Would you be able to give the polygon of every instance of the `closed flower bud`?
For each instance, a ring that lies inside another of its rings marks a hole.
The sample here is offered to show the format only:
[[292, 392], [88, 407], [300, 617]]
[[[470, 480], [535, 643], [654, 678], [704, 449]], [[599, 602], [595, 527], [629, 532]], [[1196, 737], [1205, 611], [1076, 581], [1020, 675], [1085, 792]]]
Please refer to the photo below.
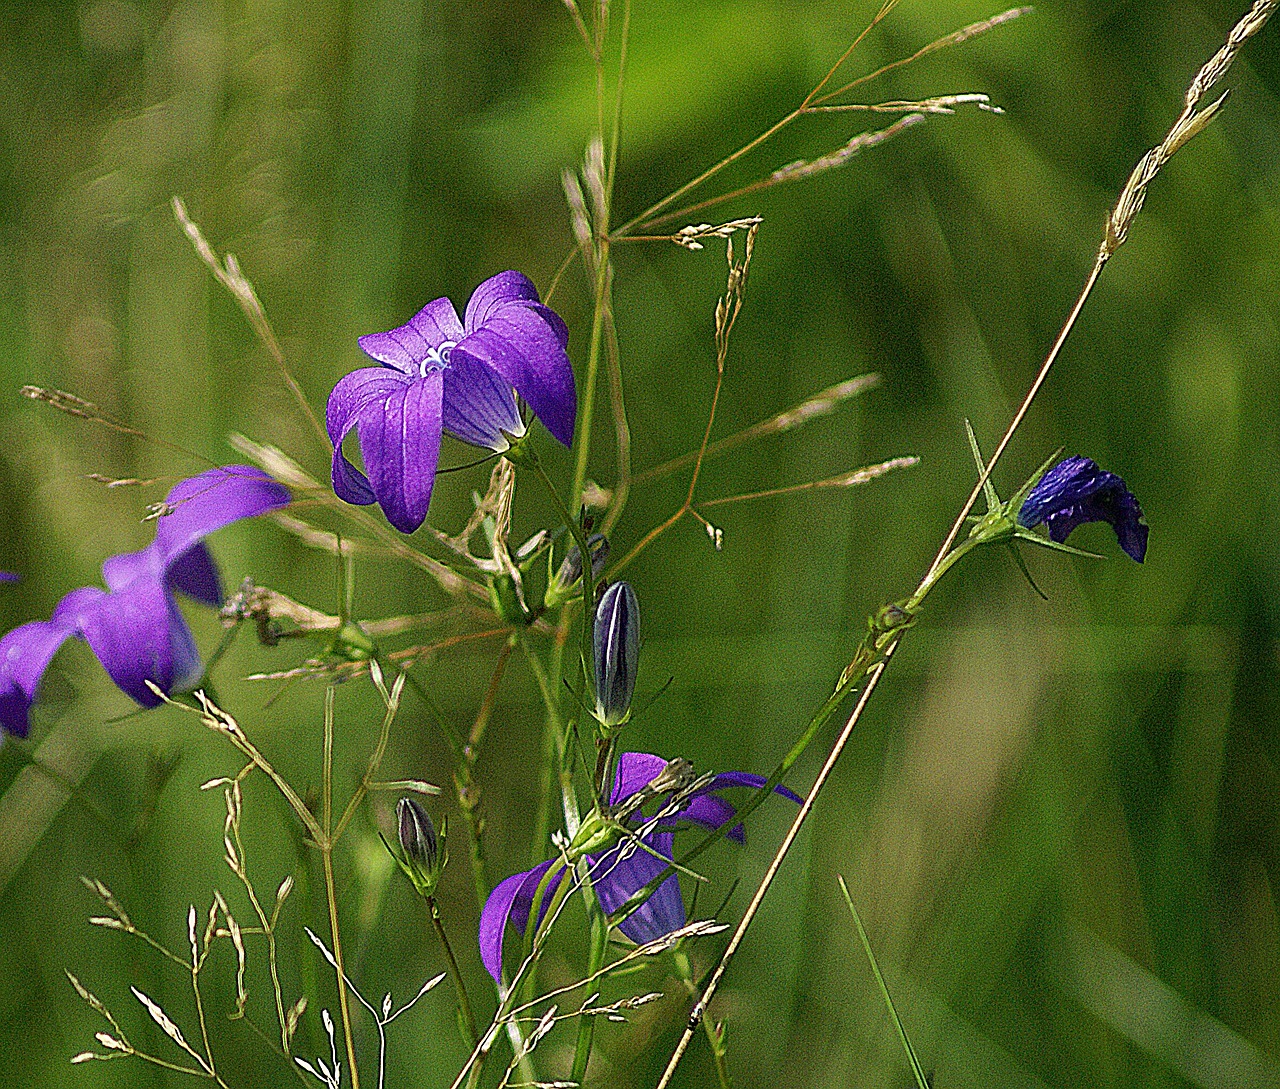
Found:
[[404, 796], [397, 804], [398, 837], [404, 857], [400, 866], [421, 895], [432, 896], [448, 855], [442, 855], [441, 844], [445, 831], [443, 825], [439, 838], [429, 815], [417, 801]]
[[596, 613], [594, 632], [594, 656], [596, 691], [596, 711], [599, 721], [608, 729], [626, 722], [629, 717], [635, 684], [639, 647], [639, 610], [636, 595], [628, 583], [619, 582], [607, 587]]
[[[583, 571], [580, 549], [574, 544], [569, 548], [559, 569], [550, 582], [545, 597], [545, 603], [548, 608], [555, 608], [574, 595]], [[598, 580], [602, 575], [609, 553], [609, 542], [603, 534], [597, 533], [588, 537], [588, 544], [592, 557], [592, 567], [593, 579]]]

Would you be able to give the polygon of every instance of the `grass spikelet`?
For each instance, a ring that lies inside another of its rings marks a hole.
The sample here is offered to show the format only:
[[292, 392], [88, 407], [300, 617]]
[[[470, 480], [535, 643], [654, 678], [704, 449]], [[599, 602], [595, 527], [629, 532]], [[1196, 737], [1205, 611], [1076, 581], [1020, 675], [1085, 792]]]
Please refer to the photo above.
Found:
[[1105, 234], [1099, 253], [1099, 261], [1105, 261], [1125, 242], [1131, 227], [1145, 201], [1147, 187], [1172, 156], [1206, 127], [1223, 104], [1228, 91], [1202, 110], [1200, 104], [1204, 97], [1229, 70], [1235, 58], [1248, 39], [1260, 31], [1274, 12], [1279, 0], [1255, 0], [1253, 6], [1235, 25], [1224, 43], [1200, 69], [1186, 91], [1183, 110], [1160, 144], [1148, 151], [1135, 166], [1107, 222]]

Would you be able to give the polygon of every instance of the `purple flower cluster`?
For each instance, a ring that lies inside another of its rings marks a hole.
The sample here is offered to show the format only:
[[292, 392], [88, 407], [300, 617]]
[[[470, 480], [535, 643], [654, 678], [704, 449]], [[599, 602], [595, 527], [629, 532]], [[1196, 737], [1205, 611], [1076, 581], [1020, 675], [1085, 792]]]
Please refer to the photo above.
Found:
[[[679, 810], [665, 818], [661, 826], [640, 838], [648, 851], [627, 840], [605, 851], [587, 857], [596, 894], [605, 913], [617, 911], [634, 894], [660, 875], [672, 858], [676, 823], [684, 820], [711, 829], [719, 828], [735, 815], [735, 807], [714, 792], [735, 785], [759, 789], [768, 781], [762, 776], [740, 771], [718, 774], [684, 802]], [[483, 964], [496, 981], [501, 979], [505, 927], [509, 921], [522, 936], [527, 929], [538, 887], [558, 859], [552, 859], [502, 880], [489, 896], [481, 915], [478, 937]], [[622, 933], [637, 943], [652, 941], [682, 927], [687, 919], [677, 876], [673, 874], [656, 888], [647, 901], [618, 926]], [[652, 783], [667, 767], [666, 759], [646, 752], [620, 754], [609, 805], [619, 807]], [[551, 878], [539, 905], [539, 925], [564, 874], [563, 869]], [[729, 838], [741, 844], [746, 836], [740, 823], [727, 832]], [[777, 786], [774, 791], [798, 803], [803, 800], [785, 787]], [[635, 828], [646, 823], [638, 813], [629, 818]]]
[[1121, 547], [1131, 558], [1140, 563], [1145, 558], [1149, 529], [1142, 521], [1143, 513], [1137, 500], [1118, 475], [1102, 470], [1093, 460], [1080, 456], [1070, 456], [1049, 469], [1033, 487], [1017, 514], [1017, 523], [1028, 530], [1044, 522], [1052, 541], [1062, 543], [1078, 525], [1104, 520], [1114, 528]]
[[29, 711], [41, 679], [56, 652], [69, 637], [85, 639], [115, 684], [144, 708], [156, 706], [160, 701], [147, 685], [148, 680], [168, 694], [200, 678], [201, 662], [193, 637], [179, 609], [175, 594], [179, 592], [205, 605], [220, 606], [223, 596], [220, 575], [202, 538], [235, 521], [280, 508], [290, 503], [289, 491], [255, 467], [233, 465], [210, 470], [176, 485], [166, 497], [166, 513], [158, 519], [154, 543], [139, 551], [111, 557], [102, 566], [107, 589], [84, 587], [71, 591], [60, 601], [49, 620], [25, 623], [0, 639], [0, 727], [19, 736], [27, 735]]
[[[402, 327], [358, 338], [363, 351], [383, 366], [356, 370], [340, 380], [330, 394], [325, 423], [333, 445], [332, 480], [335, 493], [346, 502], [362, 505], [378, 502], [392, 526], [404, 533], [414, 532], [425, 520], [433, 488], [443, 431], [471, 445], [501, 452], [526, 431], [516, 397], [517, 393], [560, 443], [571, 445], [577, 406], [573, 374], [567, 353], [568, 330], [556, 312], [541, 303], [534, 284], [520, 272], [504, 271], [476, 287], [461, 321], [447, 297], [431, 301]], [[356, 428], [366, 471], [357, 470], [342, 453], [342, 441]]]

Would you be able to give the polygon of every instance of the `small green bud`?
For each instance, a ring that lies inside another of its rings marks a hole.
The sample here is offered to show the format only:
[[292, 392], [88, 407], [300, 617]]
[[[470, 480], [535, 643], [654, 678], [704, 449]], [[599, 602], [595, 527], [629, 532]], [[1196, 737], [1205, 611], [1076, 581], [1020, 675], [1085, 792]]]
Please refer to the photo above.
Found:
[[375, 657], [377, 649], [373, 641], [356, 622], [349, 621], [336, 633], [330, 647], [331, 653], [347, 661], [367, 661]]
[[[549, 583], [544, 599], [547, 609], [556, 608], [571, 598], [580, 594], [579, 586], [583, 571], [580, 548], [574, 543], [569, 548], [559, 569]], [[598, 582], [603, 572], [610, 550], [609, 542], [602, 533], [594, 533], [588, 539], [588, 546], [591, 552], [593, 579]]]
[[576, 835], [566, 851], [569, 861], [575, 861], [590, 853], [598, 853], [615, 846], [620, 836], [618, 826], [596, 810], [592, 810], [583, 820]]
[[512, 625], [525, 624], [529, 621], [529, 617], [521, 602], [514, 580], [509, 574], [499, 574], [491, 577], [488, 583], [489, 598], [495, 612], [503, 622]]

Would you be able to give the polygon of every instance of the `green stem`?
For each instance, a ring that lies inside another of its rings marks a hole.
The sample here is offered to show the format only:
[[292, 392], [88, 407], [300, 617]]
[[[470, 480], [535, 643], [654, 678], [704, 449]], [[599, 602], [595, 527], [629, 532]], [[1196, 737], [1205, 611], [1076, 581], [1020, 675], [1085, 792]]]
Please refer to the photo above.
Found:
[[332, 820], [332, 778], [335, 688], [331, 685], [326, 688], [324, 727], [322, 780], [322, 810], [323, 838], [319, 845], [322, 855], [331, 939], [337, 974], [337, 984], [344, 1039], [353, 1089], [359, 1089], [359, 1075], [356, 1063], [343, 953], [341, 941], [336, 898], [336, 886], [332, 859], [333, 845], [331, 836]]
[[[593, 1043], [596, 1017], [584, 1016], [579, 1018], [571, 1080], [581, 1086], [586, 1073]], [[591, 943], [587, 971], [587, 976], [593, 976], [602, 968], [607, 951], [609, 926], [604, 913], [597, 901], [591, 921]]]
[[[609, 267], [609, 228], [607, 223], [595, 224], [596, 240], [595, 252], [596, 274], [592, 329], [582, 401], [582, 410], [576, 438], [578, 446], [570, 505], [574, 510], [580, 506], [585, 485], [595, 404], [595, 397], [604, 327]], [[583, 557], [589, 557], [589, 552], [583, 550]]]
[[[726, 1051], [722, 1037], [716, 1028], [710, 1016], [704, 1015], [702, 1019], [703, 1028], [712, 1051], [720, 1089], [732, 1089], [731, 1081], [728, 1069]], [[671, 952], [678, 976], [690, 997], [696, 1000], [699, 992], [688, 955], [682, 948], [678, 947]]]
[[584, 698], [589, 698], [594, 691], [594, 657], [592, 645], [592, 619], [594, 615], [595, 581], [591, 551], [586, 536], [578, 519], [574, 518], [533, 450], [526, 446], [508, 451], [506, 456], [516, 464], [531, 469], [542, 483], [552, 499], [561, 519], [577, 545], [582, 559], [583, 614], [582, 618], [581, 647], [584, 669], [588, 683]]
[[431, 920], [449, 964], [450, 972], [453, 977], [458, 1000], [473, 1048], [479, 1041], [479, 1034], [463, 977], [441, 921], [437, 900], [433, 897], [428, 897], [427, 903]]

